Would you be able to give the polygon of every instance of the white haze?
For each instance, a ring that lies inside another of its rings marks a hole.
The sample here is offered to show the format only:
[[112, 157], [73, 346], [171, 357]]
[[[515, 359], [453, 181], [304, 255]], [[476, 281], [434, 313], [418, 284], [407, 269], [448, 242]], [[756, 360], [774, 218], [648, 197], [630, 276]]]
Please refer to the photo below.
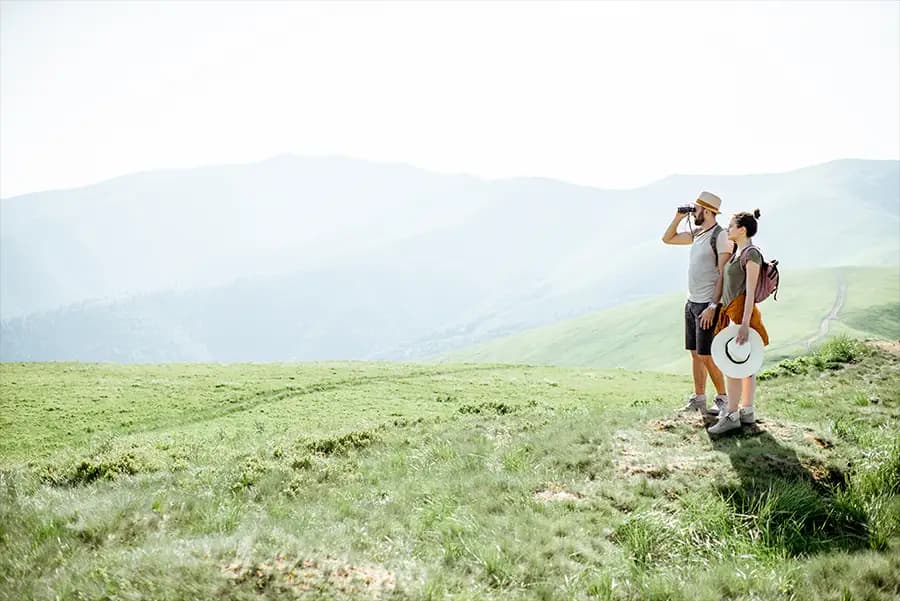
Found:
[[783, 171], [840, 158], [898, 159], [900, 150], [900, 2], [597, 2], [325, 3], [303, 2], [4, 2], [0, 5], [0, 197], [87, 184], [123, 174], [159, 168], [254, 162], [286, 152], [303, 156], [340, 155], [484, 177], [537, 176], [606, 188], [639, 187], [673, 173], [740, 174]]

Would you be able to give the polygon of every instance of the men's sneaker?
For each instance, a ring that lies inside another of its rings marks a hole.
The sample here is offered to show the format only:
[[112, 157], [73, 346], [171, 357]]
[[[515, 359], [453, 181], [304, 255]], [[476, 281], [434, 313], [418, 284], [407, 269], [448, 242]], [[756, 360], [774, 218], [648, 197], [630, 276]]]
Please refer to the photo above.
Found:
[[749, 424], [747, 425], [755, 424], [755, 416], [754, 409], [751, 405], [750, 407], [741, 407], [739, 412], [740, 414], [740, 422], [743, 424]]
[[737, 411], [731, 413], [727, 413], [718, 419], [715, 425], [708, 428], [708, 432], [715, 435], [722, 434], [729, 431], [741, 428], [741, 422], [739, 412]]
[[684, 412], [697, 411], [704, 413], [708, 410], [705, 394], [697, 394], [695, 393], [690, 396], [687, 404], [680, 410]]
[[714, 407], [707, 408], [707, 413], [711, 415], [715, 415], [721, 417], [727, 409], [728, 402], [727, 399], [727, 395], [717, 394], [714, 400]]

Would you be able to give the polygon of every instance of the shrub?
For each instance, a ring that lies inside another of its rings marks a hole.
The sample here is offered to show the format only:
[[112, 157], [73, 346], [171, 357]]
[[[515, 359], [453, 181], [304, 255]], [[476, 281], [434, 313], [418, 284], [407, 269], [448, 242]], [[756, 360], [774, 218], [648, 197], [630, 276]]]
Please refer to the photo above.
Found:
[[232, 485], [232, 490], [236, 491], [253, 486], [268, 470], [268, 466], [257, 456], [251, 456], [245, 460], [239, 469], [239, 471]]
[[475, 405], [471, 404], [467, 404], [460, 407], [458, 411], [463, 414], [489, 414], [504, 415], [514, 413], [516, 409], [514, 406], [504, 403], [503, 402], [491, 402], [486, 402]]
[[379, 438], [376, 432], [369, 430], [361, 430], [348, 433], [340, 436], [325, 438], [307, 442], [306, 446], [310, 452], [325, 455], [331, 455], [345, 452], [351, 449], [360, 449], [368, 446], [378, 441]]
[[40, 474], [42, 479], [52, 485], [62, 485], [75, 486], [88, 484], [103, 480], [113, 480], [119, 477], [134, 475], [141, 472], [150, 472], [157, 471], [159, 467], [145, 457], [136, 448], [117, 452], [109, 451], [93, 454], [86, 457], [67, 462], [61, 466], [53, 465], [47, 465], [43, 467]]
[[856, 362], [868, 354], [868, 350], [864, 343], [842, 334], [834, 337], [826, 341], [813, 353], [783, 360], [770, 369], [760, 372], [758, 380], [763, 381], [782, 376], [791, 375], [803, 375], [815, 371], [821, 371], [825, 369], [836, 369], [845, 364]]
[[862, 343], [845, 335], [840, 335], [830, 339], [824, 343], [817, 349], [816, 354], [826, 366], [857, 362], [865, 353], [865, 348]]

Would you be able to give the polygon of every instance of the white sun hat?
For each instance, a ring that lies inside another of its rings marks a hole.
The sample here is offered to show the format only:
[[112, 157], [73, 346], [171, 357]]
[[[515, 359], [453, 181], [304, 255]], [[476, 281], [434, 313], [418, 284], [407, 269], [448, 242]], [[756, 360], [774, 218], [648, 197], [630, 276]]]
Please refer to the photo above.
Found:
[[752, 375], [759, 371], [763, 361], [763, 342], [759, 333], [750, 327], [748, 340], [744, 344], [738, 345], [736, 338], [740, 327], [735, 324], [731, 324], [718, 333], [712, 341], [711, 354], [714, 362], [724, 375], [733, 378], [744, 378]]

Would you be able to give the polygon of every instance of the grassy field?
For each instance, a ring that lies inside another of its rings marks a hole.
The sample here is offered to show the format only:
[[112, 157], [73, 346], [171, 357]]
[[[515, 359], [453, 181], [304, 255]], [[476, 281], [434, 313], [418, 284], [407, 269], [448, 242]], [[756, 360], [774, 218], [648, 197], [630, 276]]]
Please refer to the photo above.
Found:
[[884, 350], [839, 339], [810, 357], [772, 368], [760, 384], [758, 427], [720, 440], [709, 439], [700, 416], [676, 413], [690, 384], [684, 376], [618, 370], [490, 365], [319, 364], [126, 366], [65, 364], [1, 364], [0, 372], [0, 599], [425, 599], [806, 600], [897, 599], [900, 592], [900, 359], [896, 349]]
[[[583, 317], [554, 324], [447, 354], [439, 359], [451, 362], [472, 361], [611, 368], [644, 369], [682, 373], [690, 369], [690, 358], [684, 350], [683, 320], [684, 294], [678, 293], [624, 305]], [[846, 285], [845, 301], [836, 321], [832, 323], [832, 332], [892, 340], [900, 339], [900, 267], [848, 267], [782, 273], [778, 300], [766, 300], [760, 307], [770, 338], [770, 345], [767, 349], [767, 366], [807, 350], [807, 342], [818, 333], [821, 322], [831, 311], [841, 286]]]

